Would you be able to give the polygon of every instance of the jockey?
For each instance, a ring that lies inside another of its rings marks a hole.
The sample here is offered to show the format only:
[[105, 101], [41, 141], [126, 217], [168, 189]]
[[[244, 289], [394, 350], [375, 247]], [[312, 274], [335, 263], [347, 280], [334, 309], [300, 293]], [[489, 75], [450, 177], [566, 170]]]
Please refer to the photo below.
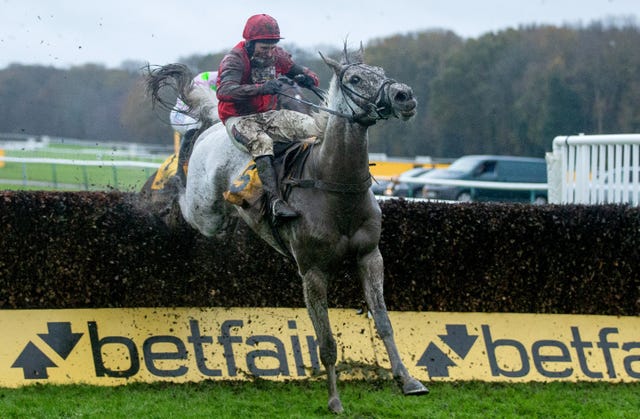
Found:
[[198, 118], [203, 110], [205, 110], [213, 123], [219, 120], [217, 105], [218, 101], [216, 94], [217, 71], [206, 71], [195, 76], [192, 81], [192, 89], [190, 96], [194, 97], [197, 103], [208, 103], [214, 106], [210, 108], [202, 109], [200, 107], [190, 110], [186, 104], [178, 97], [176, 104], [170, 113], [170, 121], [174, 130], [181, 134], [182, 138], [178, 155], [178, 165], [177, 174], [185, 184], [186, 182], [186, 168], [188, 164], [188, 158], [192, 147], [195, 134], [202, 125], [202, 123]]
[[277, 21], [268, 14], [253, 15], [247, 20], [243, 33], [244, 41], [239, 42], [223, 59], [219, 67], [217, 83], [218, 111], [230, 137], [237, 147], [250, 154], [255, 161], [258, 173], [268, 200], [268, 207], [274, 221], [280, 221], [294, 218], [299, 215], [297, 211], [286, 203], [282, 198], [273, 162], [274, 149], [273, 141], [291, 142], [319, 135], [319, 129], [313, 117], [302, 113], [290, 110], [276, 110], [276, 96], [283, 88], [283, 82], [292, 84], [294, 79], [303, 87], [318, 86], [319, 82], [317, 75], [307, 68], [294, 63], [290, 54], [276, 44], [282, 39]]

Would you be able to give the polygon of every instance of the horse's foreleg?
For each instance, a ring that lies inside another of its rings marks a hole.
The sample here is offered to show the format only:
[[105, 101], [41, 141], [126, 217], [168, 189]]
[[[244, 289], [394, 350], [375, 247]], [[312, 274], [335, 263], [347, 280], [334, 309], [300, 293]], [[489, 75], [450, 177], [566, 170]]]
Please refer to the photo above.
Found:
[[365, 298], [374, 319], [376, 329], [386, 348], [390, 361], [393, 375], [402, 387], [403, 393], [407, 395], [425, 394], [429, 391], [424, 385], [410, 375], [402, 361], [395, 342], [393, 330], [387, 311], [383, 293], [383, 283], [384, 279], [383, 260], [378, 247], [375, 250], [360, 258], [358, 262], [360, 276], [363, 286]]
[[335, 365], [337, 360], [337, 350], [336, 343], [331, 328], [328, 315], [327, 292], [327, 275], [316, 269], [311, 269], [303, 275], [303, 283], [304, 297], [308, 312], [312, 321], [317, 338], [319, 342], [320, 356], [321, 361], [327, 372], [329, 397], [328, 406], [331, 411], [335, 413], [340, 413], [344, 411], [339, 396], [337, 388], [337, 378]]

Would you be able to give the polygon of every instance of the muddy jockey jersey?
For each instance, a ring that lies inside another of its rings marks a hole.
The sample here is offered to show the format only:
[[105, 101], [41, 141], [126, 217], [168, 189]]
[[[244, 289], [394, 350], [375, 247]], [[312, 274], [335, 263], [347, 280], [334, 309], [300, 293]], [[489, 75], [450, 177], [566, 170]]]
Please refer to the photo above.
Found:
[[[276, 58], [274, 66], [266, 68], [258, 74], [252, 70], [249, 57], [245, 47], [246, 41], [241, 41], [222, 60], [218, 73], [217, 87], [219, 103], [218, 108], [220, 119], [224, 122], [230, 117], [263, 112], [277, 108], [275, 95], [258, 95], [250, 97], [240, 103], [234, 100], [233, 95], [226, 95], [225, 88], [228, 83], [228, 73], [232, 73], [231, 78], [236, 79], [240, 76], [239, 84], [252, 89], [257, 88], [256, 84], [261, 84], [270, 79], [276, 78], [291, 71], [294, 64], [290, 55], [283, 49], [275, 46], [274, 53]], [[236, 89], [232, 89], [234, 96]]]

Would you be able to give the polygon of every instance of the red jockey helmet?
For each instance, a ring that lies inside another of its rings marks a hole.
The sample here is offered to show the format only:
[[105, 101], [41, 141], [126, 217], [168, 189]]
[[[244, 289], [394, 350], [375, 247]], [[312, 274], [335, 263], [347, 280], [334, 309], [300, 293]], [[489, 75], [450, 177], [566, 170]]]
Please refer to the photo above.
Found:
[[250, 17], [247, 21], [243, 33], [243, 37], [247, 42], [259, 40], [281, 40], [279, 27], [277, 21], [272, 17], [266, 14], [259, 14]]

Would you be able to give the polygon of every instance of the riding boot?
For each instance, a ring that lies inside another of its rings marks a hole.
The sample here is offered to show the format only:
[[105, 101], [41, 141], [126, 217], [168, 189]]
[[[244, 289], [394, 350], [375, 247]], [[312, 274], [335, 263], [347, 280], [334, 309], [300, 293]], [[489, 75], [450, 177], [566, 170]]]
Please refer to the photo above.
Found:
[[273, 156], [265, 155], [254, 158], [259, 177], [263, 185], [263, 189], [266, 195], [269, 210], [274, 222], [286, 221], [298, 217], [299, 213], [293, 208], [282, 198], [282, 194], [279, 187], [276, 173], [273, 161]]

